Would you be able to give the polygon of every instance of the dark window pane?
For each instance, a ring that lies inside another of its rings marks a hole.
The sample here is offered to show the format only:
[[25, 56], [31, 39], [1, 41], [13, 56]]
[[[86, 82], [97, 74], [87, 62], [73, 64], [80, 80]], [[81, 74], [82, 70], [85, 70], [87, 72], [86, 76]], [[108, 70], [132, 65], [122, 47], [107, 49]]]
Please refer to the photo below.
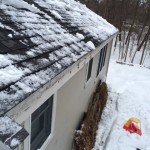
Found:
[[104, 54], [103, 61], [103, 65], [102, 66], [106, 65], [105, 64], [106, 55], [107, 51], [107, 44], [104, 48]]
[[98, 76], [100, 71], [102, 58], [102, 50], [104, 49], [101, 49], [99, 56], [99, 62], [97, 70], [97, 76]]
[[100, 64], [99, 73], [101, 71], [103, 67], [104, 55], [104, 47], [101, 51], [101, 55], [100, 58], [101, 56], [100, 60]]
[[31, 142], [33, 142], [33, 141], [38, 135], [42, 130], [44, 127], [44, 114], [42, 115], [37, 119], [36, 120], [33, 124], [32, 122], [31, 133]]
[[88, 72], [87, 77], [87, 81], [90, 79], [92, 71], [93, 58], [89, 61]]
[[47, 108], [45, 107], [49, 107], [48, 106], [49, 101], [48, 100], [42, 104], [32, 115], [32, 123], [42, 112], [43, 111]]
[[97, 70], [97, 77], [105, 64], [106, 55], [107, 51], [107, 45], [101, 49], [99, 58], [99, 62]]

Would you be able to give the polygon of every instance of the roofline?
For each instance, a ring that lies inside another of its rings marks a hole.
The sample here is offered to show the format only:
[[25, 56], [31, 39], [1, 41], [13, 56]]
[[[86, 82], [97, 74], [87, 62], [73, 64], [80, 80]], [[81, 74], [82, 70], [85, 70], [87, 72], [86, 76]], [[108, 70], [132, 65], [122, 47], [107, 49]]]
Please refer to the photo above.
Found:
[[[11, 109], [7, 112], [6, 113], [8, 116], [14, 119], [17, 119], [18, 117], [18, 121], [20, 124], [23, 120], [24, 121], [22, 117], [20, 117], [21, 112], [25, 112], [26, 110], [30, 109], [31, 105], [30, 104], [37, 100], [35, 99], [40, 99], [43, 92], [52, 87], [53, 87], [50, 94], [49, 92], [49, 96], [51, 93], [51, 95], [53, 94], [61, 87], [72, 77], [81, 69], [82, 69], [85, 64], [91, 59], [91, 57], [95, 56], [100, 50], [103, 47], [113, 39], [119, 32], [116, 32], [116, 33], [112, 35], [107, 39], [100, 44], [95, 50], [93, 50], [85, 55], [76, 62], [71, 65], [55, 77], [36, 91], [30, 95], [24, 100], [13, 108]], [[33, 108], [32, 110], [29, 110], [28, 115], [34, 112]], [[43, 102], [44, 101], [39, 102], [42, 104]], [[34, 107], [36, 107], [35, 105]], [[45, 100], [46, 102], [46, 99]]]
[[85, 59], [89, 57], [90, 59], [91, 57], [92, 56], [103, 47], [116, 36], [119, 32], [117, 32], [111, 36], [106, 40], [101, 43], [100, 45], [96, 47], [96, 49], [91, 51], [85, 55], [77, 61], [71, 65], [55, 77], [49, 82], [51, 82], [51, 86], [52, 86], [59, 80], [67, 73], [71, 71], [74, 67], [79, 65], [81, 62], [87, 60]]

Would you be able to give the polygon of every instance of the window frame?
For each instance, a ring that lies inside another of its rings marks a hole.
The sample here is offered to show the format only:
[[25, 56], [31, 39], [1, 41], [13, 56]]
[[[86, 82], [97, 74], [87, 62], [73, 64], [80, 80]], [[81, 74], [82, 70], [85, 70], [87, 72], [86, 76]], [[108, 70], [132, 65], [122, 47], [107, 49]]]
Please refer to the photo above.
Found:
[[91, 80], [93, 68], [94, 58], [92, 58], [88, 61], [86, 71], [86, 79], [84, 80], [86, 80], [85, 84], [86, 84]]
[[94, 60], [95, 59], [91, 58], [88, 63], [87, 68], [86, 78], [86, 82], [90, 82], [88, 81], [90, 80], [92, 76], [93, 64]]
[[97, 66], [96, 79], [100, 74], [100, 73], [105, 65], [107, 53], [108, 44], [107, 44], [102, 48], [101, 49], [99, 53], [98, 66]]
[[[53, 94], [52, 96], [51, 96], [41, 105], [32, 113], [30, 118], [31, 118], [30, 128], [31, 132], [30, 137], [30, 149], [35, 149], [39, 148], [41, 149], [45, 144], [49, 138], [53, 133], [53, 110], [55, 106], [54, 101], [55, 99]], [[43, 124], [44, 126], [38, 135], [35, 136], [33, 141], [31, 141], [32, 133], [32, 127], [33, 123], [35, 123], [43, 114], [44, 116], [44, 122]], [[35, 112], [39, 111], [38, 113], [40, 113], [36, 116], [37, 117], [32, 120], [33, 114], [37, 114]], [[43, 111], [42, 109], [42, 106], [47, 103], [48, 101], [48, 106], [44, 107]], [[49, 129], [48, 130], [48, 125], [51, 128]], [[34, 143], [38, 142], [38, 144], [36, 144]], [[39, 141], [39, 137], [41, 137], [40, 139]]]

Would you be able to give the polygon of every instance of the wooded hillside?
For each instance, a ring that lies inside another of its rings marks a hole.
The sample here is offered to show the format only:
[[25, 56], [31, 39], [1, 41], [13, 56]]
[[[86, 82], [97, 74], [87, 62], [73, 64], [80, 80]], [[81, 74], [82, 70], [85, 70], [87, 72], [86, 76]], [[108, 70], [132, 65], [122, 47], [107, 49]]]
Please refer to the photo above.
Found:
[[143, 64], [145, 56], [146, 55], [148, 50], [150, 50], [150, 0], [98, 0], [82, 0], [80, 1], [88, 6], [86, 7], [88, 7], [99, 15], [100, 15], [119, 29], [120, 33], [117, 38], [115, 44], [115, 48], [118, 43], [119, 43], [119, 58], [120, 60], [125, 62], [127, 58], [128, 54], [130, 58], [130, 62], [133, 63], [136, 53], [141, 50], [142, 51], [141, 55], [140, 64]]

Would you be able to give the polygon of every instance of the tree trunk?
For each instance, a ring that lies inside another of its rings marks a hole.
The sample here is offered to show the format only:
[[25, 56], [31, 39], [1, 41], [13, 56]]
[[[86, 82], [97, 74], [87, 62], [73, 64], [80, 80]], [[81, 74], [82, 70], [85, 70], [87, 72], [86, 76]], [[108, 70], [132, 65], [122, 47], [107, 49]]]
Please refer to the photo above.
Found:
[[140, 66], [142, 64], [145, 51], [147, 45], [148, 39], [147, 37], [147, 40], [145, 42], [142, 53], [140, 61]]
[[137, 1], [134, 14], [133, 19], [133, 21], [128, 32], [127, 39], [126, 37], [126, 42], [125, 43], [127, 43], [127, 41], [128, 41], [132, 31], [133, 27], [135, 23], [136, 18], [139, 5], [140, 0], [137, 0]]
[[149, 6], [148, 11], [146, 15], [145, 19], [143, 23], [142, 29], [139, 35], [138, 40], [138, 44], [137, 44], [138, 46], [143, 32], [146, 25], [149, 20], [150, 16], [150, 8]]
[[133, 63], [136, 53], [136, 52], [140, 50], [144, 43], [147, 39], [148, 37], [149, 39], [150, 31], [150, 25], [147, 33], [139, 46], [137, 47], [131, 60], [131, 63]]

